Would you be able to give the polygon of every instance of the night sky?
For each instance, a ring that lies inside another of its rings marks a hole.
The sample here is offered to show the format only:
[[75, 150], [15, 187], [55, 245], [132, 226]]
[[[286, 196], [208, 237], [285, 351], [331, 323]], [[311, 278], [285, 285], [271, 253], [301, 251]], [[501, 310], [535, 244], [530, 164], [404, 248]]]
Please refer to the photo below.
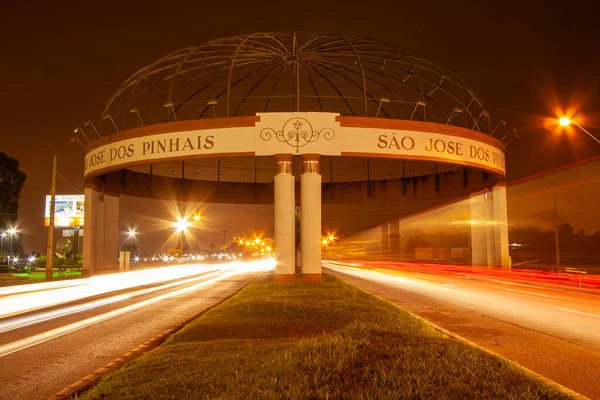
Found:
[[[543, 127], [545, 118], [558, 108], [574, 108], [580, 117], [578, 121], [600, 136], [600, 33], [593, 3], [571, 1], [433, 2], [399, 1], [355, 2], [297, 1], [293, 2], [197, 1], [186, 5], [173, 2], [115, 2], [111, 8], [108, 2], [27, 2], [4, 0], [0, 3], [0, 42], [2, 46], [0, 113], [0, 151], [18, 159], [27, 176], [19, 211], [20, 228], [25, 232], [25, 251], [44, 248], [46, 231], [43, 227], [43, 202], [50, 185], [52, 154], [58, 154], [60, 172], [78, 191], [83, 189], [83, 150], [70, 142], [74, 128], [88, 120], [97, 121], [107, 100], [127, 77], [156, 59], [181, 47], [200, 44], [210, 39], [260, 31], [331, 31], [358, 37], [374, 37], [420, 52], [461, 76], [478, 94], [489, 111], [494, 124], [503, 119], [518, 129], [520, 138], [507, 147], [508, 181], [600, 154], [600, 146], [579, 131], [566, 135], [553, 134]], [[57, 188], [57, 194], [77, 192], [60, 177]]]

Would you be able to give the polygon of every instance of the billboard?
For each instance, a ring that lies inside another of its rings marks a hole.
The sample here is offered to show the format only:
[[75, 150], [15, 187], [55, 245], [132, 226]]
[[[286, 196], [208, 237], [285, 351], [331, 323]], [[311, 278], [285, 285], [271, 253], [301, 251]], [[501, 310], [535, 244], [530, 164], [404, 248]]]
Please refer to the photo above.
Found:
[[[54, 212], [55, 222], [55, 226], [83, 226], [84, 218], [84, 195], [55, 195], [55, 207]], [[50, 210], [51, 196], [47, 195], [46, 197], [45, 212], [45, 226], [49, 226], [50, 218]]]

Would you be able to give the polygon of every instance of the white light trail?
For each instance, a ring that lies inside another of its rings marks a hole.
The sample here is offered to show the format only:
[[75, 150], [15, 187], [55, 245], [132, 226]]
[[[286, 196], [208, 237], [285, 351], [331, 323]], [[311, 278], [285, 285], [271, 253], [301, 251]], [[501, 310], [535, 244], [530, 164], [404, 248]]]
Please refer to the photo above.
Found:
[[[181, 279], [215, 270], [225, 270], [233, 268], [240, 270], [249, 268], [257, 262], [239, 263], [213, 264], [189, 264], [113, 274], [78, 280], [25, 285], [25, 287], [3, 288], [8, 290], [0, 290], [0, 318], [12, 316], [26, 312], [79, 300], [116, 291]], [[268, 263], [268, 260], [258, 261]]]
[[10, 318], [6, 321], [0, 320], [0, 333], [1, 333], [35, 324], [68, 315], [89, 310], [95, 308], [125, 300], [158, 291], [208, 278], [220, 273], [220, 271], [214, 271], [207, 274], [181, 281], [174, 282], [150, 288], [98, 300], [84, 303], [79, 305], [69, 306], [62, 307], [58, 309], [50, 311], [41, 311], [30, 315], [18, 316], [14, 318]]
[[[181, 294], [186, 293], [217, 282], [235, 275], [244, 273], [268, 271], [274, 268], [275, 263], [274, 259], [265, 260], [250, 262], [234, 262], [220, 265], [221, 269], [215, 273], [220, 275], [187, 287], [152, 298], [124, 307], [70, 324], [45, 332], [0, 346], [0, 357], [28, 348], [47, 341], [84, 328], [129, 312]], [[207, 276], [203, 276], [198, 279], [203, 279]]]

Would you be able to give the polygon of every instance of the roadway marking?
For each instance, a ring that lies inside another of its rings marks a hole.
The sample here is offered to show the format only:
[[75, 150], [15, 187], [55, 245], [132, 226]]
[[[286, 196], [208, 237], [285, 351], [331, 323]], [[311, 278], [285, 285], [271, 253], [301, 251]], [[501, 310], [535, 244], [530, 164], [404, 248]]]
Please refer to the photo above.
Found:
[[532, 292], [524, 291], [513, 289], [501, 287], [497, 287], [497, 289], [509, 291], [519, 293], [530, 295], [532, 295], [549, 298], [557, 299], [561, 299], [563, 298], [555, 296], [549, 295], [548, 295]]
[[563, 311], [579, 314], [596, 318], [600, 318], [600, 315], [574, 310], [564, 308], [555, 306], [549, 306], [549, 307], [557, 309]]

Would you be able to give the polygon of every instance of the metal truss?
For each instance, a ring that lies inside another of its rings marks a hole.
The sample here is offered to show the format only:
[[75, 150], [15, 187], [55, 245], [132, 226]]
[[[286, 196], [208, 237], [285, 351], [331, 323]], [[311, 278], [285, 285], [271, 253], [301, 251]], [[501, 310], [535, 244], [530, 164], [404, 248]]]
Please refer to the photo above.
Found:
[[462, 79], [420, 54], [374, 39], [359, 39], [332, 33], [293, 33], [257, 33], [213, 40], [199, 46], [183, 48], [165, 56], [135, 73], [122, 84], [108, 101], [100, 120], [99, 130], [103, 135], [138, 126], [177, 120], [254, 115], [258, 112], [301, 111], [326, 111], [349, 115], [433, 122], [457, 126], [486, 133], [490, 132], [490, 117], [476, 94]]

